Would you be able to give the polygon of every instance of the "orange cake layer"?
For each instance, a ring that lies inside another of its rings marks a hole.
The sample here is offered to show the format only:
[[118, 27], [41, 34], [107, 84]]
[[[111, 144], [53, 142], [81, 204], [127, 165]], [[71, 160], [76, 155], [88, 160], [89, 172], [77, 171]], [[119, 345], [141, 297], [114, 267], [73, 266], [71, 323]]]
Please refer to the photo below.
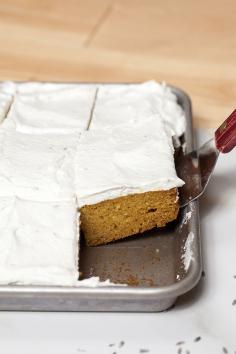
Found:
[[94, 246], [104, 244], [149, 230], [156, 227], [162, 227], [177, 218], [179, 208], [176, 188], [165, 191], [155, 191], [125, 196], [110, 200], [103, 201], [92, 205], [86, 205], [80, 208], [81, 218], [81, 227], [85, 236], [86, 241], [89, 246]]

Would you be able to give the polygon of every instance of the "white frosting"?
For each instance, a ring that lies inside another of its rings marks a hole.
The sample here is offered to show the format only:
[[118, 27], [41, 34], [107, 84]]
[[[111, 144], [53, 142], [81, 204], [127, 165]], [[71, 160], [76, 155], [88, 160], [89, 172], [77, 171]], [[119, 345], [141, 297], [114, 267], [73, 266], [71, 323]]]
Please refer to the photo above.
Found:
[[133, 125], [136, 121], [145, 120], [149, 117], [154, 115], [159, 119], [163, 119], [167, 128], [171, 135], [181, 136], [185, 130], [185, 119], [184, 114], [181, 108], [177, 103], [176, 97], [165, 84], [161, 85], [153, 81], [141, 84], [93, 85], [84, 84], [80, 85], [72, 84], [46, 83], [28, 83], [18, 84], [8, 83], [4, 84], [4, 91], [12, 94], [15, 90], [17, 94], [9, 114], [8, 118], [4, 123], [4, 128], [15, 129], [20, 132], [37, 134], [44, 133], [59, 133], [64, 134], [76, 131], [82, 131], [86, 129], [89, 122], [91, 110], [92, 108], [96, 89], [99, 88], [96, 104], [90, 129], [98, 129], [122, 124], [128, 122]]
[[28, 201], [12, 197], [0, 199], [0, 284], [9, 284], [62, 285], [76, 285], [78, 277], [78, 233], [76, 233], [77, 223], [76, 204], [74, 200], [66, 202], [49, 202], [45, 203]]
[[[17, 93], [18, 93], [26, 95], [32, 95], [44, 93], [54, 93], [63, 90], [63, 91], [69, 89], [78, 87], [78, 85], [74, 84], [57, 83], [37, 82], [27, 82], [23, 83], [17, 83]], [[79, 87], [83, 86], [85, 85], [79, 85], [81, 86]]]
[[15, 93], [17, 89], [17, 84], [13, 83], [15, 82], [7, 81], [5, 81], [0, 83], [0, 91], [11, 95], [13, 96]]
[[[30, 134], [47, 134], [52, 133], [57, 134], [67, 134], [86, 130], [90, 119], [91, 110], [93, 103], [96, 89], [94, 86], [82, 85], [84, 86], [49, 84], [32, 84], [24, 86], [19, 86], [17, 90], [21, 92], [16, 95], [7, 118], [3, 124], [3, 128], [8, 129], [14, 129], [19, 132]], [[31, 88], [34, 92], [30, 91]]]
[[150, 117], [154, 116], [158, 119], [162, 119], [171, 135], [181, 136], [185, 130], [186, 120], [182, 109], [177, 103], [176, 97], [165, 84], [161, 85], [153, 81], [152, 81], [141, 84], [119, 85], [104, 85], [99, 87], [97, 97], [96, 104], [90, 129], [94, 129], [117, 126], [129, 123], [132, 127], [139, 121], [145, 122]]
[[66, 200], [74, 196], [74, 171], [73, 162], [76, 146], [78, 141], [79, 135], [26, 135], [21, 133], [4, 131], [0, 131], [0, 196], [15, 196], [32, 200], [45, 201]]
[[190, 212], [186, 212], [186, 213], [183, 220], [183, 224], [187, 224], [189, 220], [190, 220], [192, 215], [192, 211], [188, 211]]
[[187, 272], [190, 266], [191, 262], [193, 258], [193, 252], [192, 247], [194, 239], [194, 233], [192, 232], [190, 232], [186, 240], [183, 250], [184, 252], [182, 256], [182, 259], [185, 271]]
[[75, 160], [76, 164], [76, 190], [78, 201], [80, 207], [87, 204], [94, 204], [104, 200], [111, 199], [130, 194], [159, 190], [165, 190], [183, 185], [183, 181], [178, 178], [175, 170], [172, 145], [163, 125], [162, 120], [151, 117], [144, 122], [140, 121], [134, 126], [124, 125], [108, 130], [91, 130], [81, 136], [79, 142]]

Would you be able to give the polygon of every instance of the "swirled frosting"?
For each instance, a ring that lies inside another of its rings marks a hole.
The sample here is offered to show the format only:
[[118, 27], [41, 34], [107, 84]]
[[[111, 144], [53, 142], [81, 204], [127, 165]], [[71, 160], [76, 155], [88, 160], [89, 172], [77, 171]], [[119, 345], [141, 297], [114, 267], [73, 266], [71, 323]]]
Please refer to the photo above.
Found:
[[82, 85], [83, 86], [52, 84], [21, 84], [16, 90], [15, 98], [7, 118], [3, 123], [3, 128], [15, 130], [18, 132], [29, 134], [68, 134], [76, 132], [80, 132], [86, 130], [89, 122], [91, 109], [93, 102], [96, 88], [94, 86]]
[[165, 84], [159, 84], [154, 81], [149, 81], [142, 84], [132, 84], [124, 85], [120, 84], [114, 85], [101, 85], [98, 89], [97, 98], [92, 121], [90, 129], [106, 128], [123, 125], [129, 123], [131, 127], [134, 127], [137, 122], [145, 122], [147, 118], [154, 116], [159, 120], [163, 121], [170, 135], [180, 136], [185, 132], [186, 124], [184, 113], [182, 109], [177, 102], [177, 98]]
[[74, 200], [63, 202], [42, 202], [30, 201], [15, 197], [0, 198], [0, 284], [20, 284], [53, 285], [76, 285], [78, 277], [78, 233], [76, 232], [77, 224], [76, 205]]
[[45, 201], [67, 200], [74, 196], [74, 170], [73, 161], [76, 148], [79, 138], [79, 134], [61, 135], [34, 135], [24, 134], [13, 131], [2, 130], [0, 133], [0, 196], [16, 196], [20, 198], [25, 198], [30, 200]]
[[173, 153], [173, 147], [162, 121], [150, 116], [145, 122], [137, 121], [131, 130], [130, 124], [125, 124], [106, 130], [102, 129], [98, 130], [92, 130], [82, 135], [79, 141], [75, 160], [76, 176], [76, 190], [78, 201], [80, 207], [87, 204], [94, 204], [105, 200], [136, 193], [159, 190], [167, 190], [171, 188], [179, 187], [183, 185], [183, 181], [177, 177], [174, 164]]

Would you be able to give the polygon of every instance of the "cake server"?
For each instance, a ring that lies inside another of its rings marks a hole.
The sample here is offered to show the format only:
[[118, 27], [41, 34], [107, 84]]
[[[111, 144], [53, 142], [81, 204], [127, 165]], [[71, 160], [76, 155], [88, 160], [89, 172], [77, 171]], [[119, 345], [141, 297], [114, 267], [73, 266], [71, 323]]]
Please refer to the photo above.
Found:
[[177, 153], [176, 164], [177, 174], [181, 179], [185, 181], [185, 185], [180, 190], [180, 207], [184, 207], [190, 202], [200, 197], [204, 192], [210, 179], [220, 153], [229, 153], [236, 145], [236, 109], [231, 114], [215, 132], [214, 137], [204, 144], [199, 149], [185, 155], [182, 153]]

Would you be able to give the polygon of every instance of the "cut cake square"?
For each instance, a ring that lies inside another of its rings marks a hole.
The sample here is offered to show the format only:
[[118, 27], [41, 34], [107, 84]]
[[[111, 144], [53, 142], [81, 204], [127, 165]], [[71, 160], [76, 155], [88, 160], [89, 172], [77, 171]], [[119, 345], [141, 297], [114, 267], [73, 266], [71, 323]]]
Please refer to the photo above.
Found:
[[90, 115], [96, 91], [96, 86], [83, 85], [79, 86], [73, 85], [47, 84], [22, 84], [15, 87], [16, 94], [12, 105], [8, 115], [8, 119], [4, 121], [2, 127], [6, 129], [12, 129], [22, 133], [33, 134], [69, 134], [86, 130], [90, 120]]
[[12, 131], [6, 131], [2, 130], [0, 133], [0, 196], [16, 196], [31, 200], [51, 201], [60, 200], [66, 200], [74, 196], [74, 168], [73, 163], [76, 146], [79, 139], [79, 134], [61, 135], [36, 135], [24, 134]]
[[170, 138], [167, 134], [162, 120], [151, 117], [141, 121], [137, 121], [135, 125], [124, 124], [114, 128], [89, 131], [81, 135], [75, 161], [76, 167], [76, 179], [75, 183], [77, 197], [81, 215], [81, 227], [84, 233], [88, 245], [97, 245], [106, 243], [157, 227], [164, 226], [177, 217], [178, 209], [177, 187], [183, 186], [183, 182], [177, 177], [174, 164], [173, 147]]
[[51, 285], [76, 285], [78, 278], [78, 252], [77, 213], [75, 200], [63, 202], [46, 202], [28, 201], [20, 198], [12, 197], [0, 198], [0, 284], [18, 284]]
[[93, 118], [90, 125], [90, 129], [101, 129], [108, 128], [125, 124], [135, 125], [139, 121], [144, 122], [149, 117], [155, 116], [157, 119], [161, 119], [164, 123], [166, 129], [170, 135], [180, 136], [185, 132], [186, 124], [184, 113], [177, 101], [177, 98], [165, 84], [159, 84], [154, 81], [149, 81], [141, 84], [132, 84], [100, 85], [98, 88], [96, 102], [93, 114]]

